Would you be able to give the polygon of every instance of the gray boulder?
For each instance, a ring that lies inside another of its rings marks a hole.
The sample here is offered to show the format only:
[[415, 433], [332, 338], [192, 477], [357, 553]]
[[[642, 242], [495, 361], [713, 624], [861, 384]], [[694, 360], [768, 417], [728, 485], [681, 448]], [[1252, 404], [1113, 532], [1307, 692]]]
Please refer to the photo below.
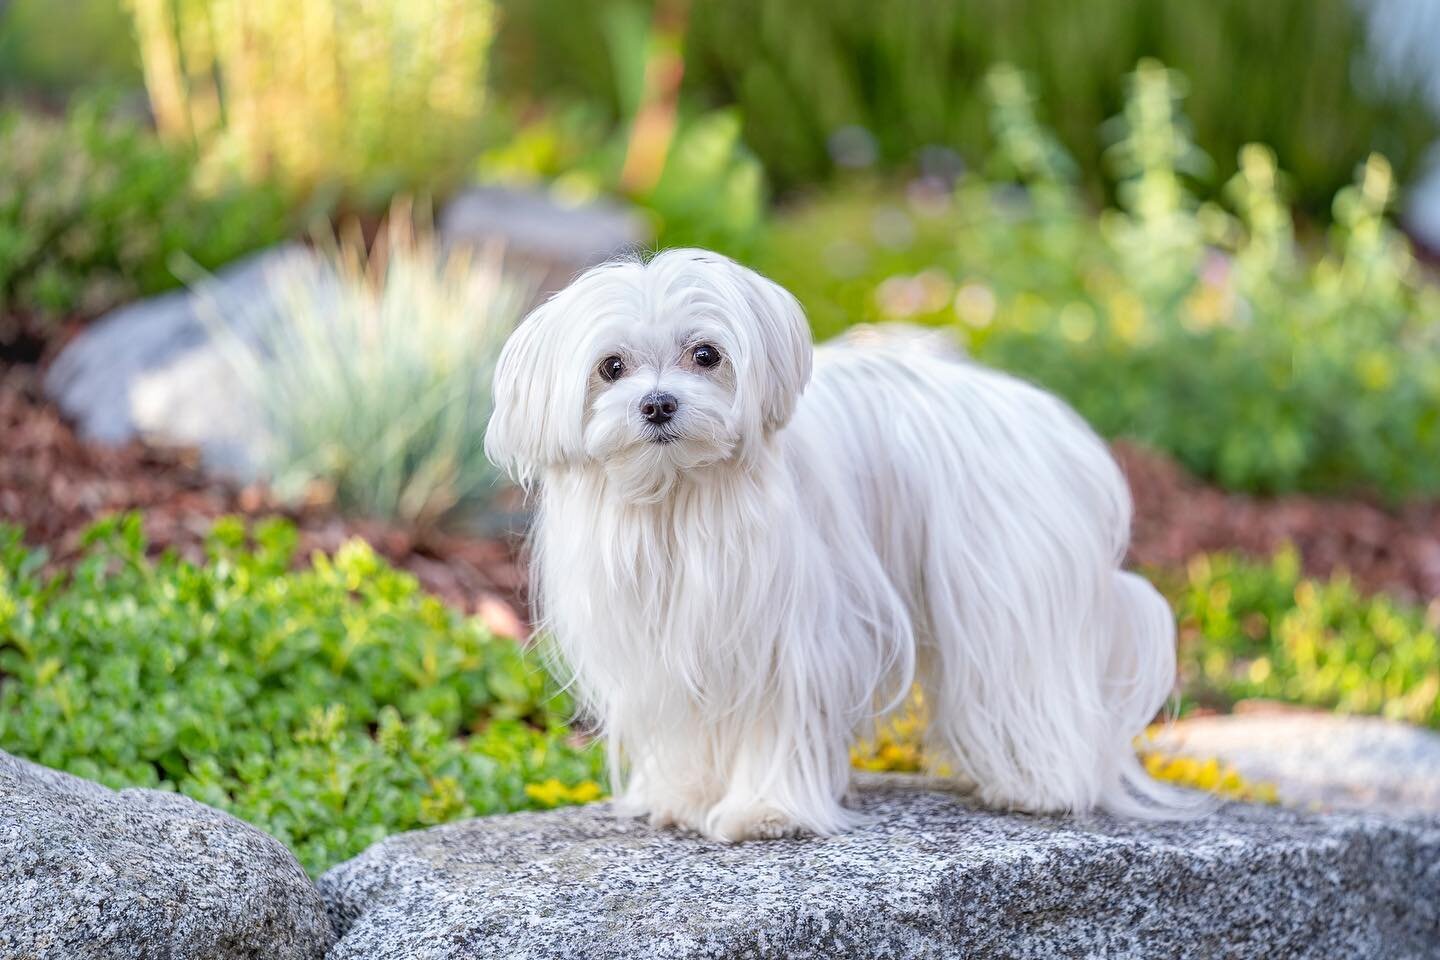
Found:
[[265, 308], [272, 298], [267, 281], [273, 272], [301, 263], [318, 265], [316, 258], [301, 247], [287, 246], [257, 253], [221, 270], [195, 290], [175, 291], [118, 308], [92, 324], [61, 352], [44, 379], [46, 392], [86, 440], [117, 444], [141, 437], [153, 442], [197, 447], [207, 468], [244, 481], [253, 478], [266, 434], [260, 417], [248, 402], [240, 378], [213, 334], [220, 323], [239, 341], [255, 343], [260, 335], [259, 324], [279, 311]]
[[1207, 759], [1214, 756], [1232, 765], [1250, 781], [1273, 783], [1284, 804], [1327, 810], [1372, 810], [1403, 814], [1440, 814], [1440, 733], [1374, 717], [1346, 717], [1322, 712], [1278, 710], [1189, 719], [1178, 722], [1156, 736], [1155, 747], [1164, 753]]
[[320, 897], [298, 862], [280, 843], [243, 822], [177, 794], [148, 790], [114, 790], [0, 753], [0, 957], [45, 960], [144, 958], [305, 960], [322, 957], [334, 938]]
[[504, 250], [507, 263], [534, 280], [540, 298], [561, 287], [582, 270], [620, 254], [634, 250], [651, 241], [651, 231], [637, 212], [613, 201], [600, 199], [577, 205], [561, 203], [551, 193], [503, 186], [475, 186], [460, 193], [441, 210], [437, 226], [442, 240], [449, 245], [484, 246], [495, 242]]
[[1083, 820], [1009, 814], [982, 809], [936, 781], [894, 776], [866, 779], [855, 800], [872, 821], [848, 835], [728, 846], [618, 818], [607, 805], [471, 820], [390, 838], [323, 876], [319, 882], [340, 936], [332, 960], [457, 960], [461, 958], [1000, 957], [1433, 957], [1440, 942], [1440, 819], [1390, 819], [1372, 815], [1320, 816], [1272, 807], [1231, 805], [1200, 821], [1152, 825], [1097, 816]]

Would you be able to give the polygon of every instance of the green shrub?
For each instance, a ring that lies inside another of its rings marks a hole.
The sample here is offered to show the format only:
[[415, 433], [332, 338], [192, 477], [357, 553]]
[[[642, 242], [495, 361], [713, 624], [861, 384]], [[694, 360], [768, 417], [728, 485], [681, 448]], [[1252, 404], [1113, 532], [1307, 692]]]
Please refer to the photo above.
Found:
[[218, 267], [245, 252], [281, 238], [286, 233], [286, 210], [278, 195], [264, 188], [237, 188], [205, 192], [197, 186], [193, 164], [183, 154], [167, 148], [136, 123], [113, 116], [99, 101], [79, 103], [60, 121], [13, 109], [0, 113], [0, 317], [26, 316], [43, 322], [70, 315], [91, 316], [131, 298], [179, 285], [170, 267], [179, 253], [207, 268]]
[[396, 192], [422, 190], [439, 195], [457, 184], [483, 141], [487, 68], [497, 13], [489, 0], [370, 0], [208, 0], [176, 3], [171, 0], [125, 0], [134, 19], [151, 105], [163, 137], [196, 149], [210, 164], [255, 182], [280, 181], [299, 197], [339, 191], [343, 203], [378, 209]]
[[[1190, 76], [1196, 139], [1218, 162], [1212, 187], [1225, 183], [1240, 146], [1252, 140], [1266, 139], [1296, 177], [1298, 201], [1321, 215], [1331, 195], [1349, 180], [1353, 164], [1377, 149], [1395, 159], [1403, 180], [1440, 132], [1440, 120], [1423, 94], [1424, 77], [1381, 78], [1368, 57], [1365, 13], [1353, 0], [1090, 0], [894, 0], [880, 12], [870, 0], [695, 0], [684, 39], [687, 93], [698, 105], [738, 106], [745, 120], [744, 140], [759, 155], [773, 183], [784, 189], [822, 180], [836, 168], [830, 142], [838, 130], [857, 127], [869, 133], [880, 166], [912, 165], [927, 147], [949, 146], [976, 164], [991, 151], [980, 88], [988, 69], [1002, 61], [1016, 64], [1033, 75], [1042, 98], [1053, 110], [1063, 143], [1082, 161], [1085, 185], [1098, 197], [1104, 171], [1098, 158], [1107, 139], [1101, 125], [1123, 102], [1122, 74], [1143, 57], [1156, 57]], [[593, 43], [616, 0], [578, 5], [566, 0], [507, 0], [498, 53], [502, 90], [551, 90], [595, 96], [611, 90], [614, 68]]]
[[147, 561], [138, 516], [101, 522], [88, 536], [89, 550], [67, 578], [45, 579], [38, 571], [43, 558], [23, 548], [15, 529], [0, 531], [0, 749], [114, 786], [171, 788], [249, 820], [291, 847], [309, 870], [318, 872], [387, 834], [465, 816], [595, 797], [599, 757], [574, 745], [564, 722], [567, 707], [542, 670], [515, 646], [421, 593], [412, 577], [391, 569], [359, 540], [297, 572], [290, 569], [297, 535], [279, 521], [257, 526], [252, 549], [239, 521], [221, 521], [211, 533], [208, 562], [198, 566], [170, 555]]
[[998, 150], [988, 168], [993, 179], [964, 178], [954, 196], [880, 206], [862, 196], [797, 214], [778, 226], [767, 270], [798, 293], [822, 337], [859, 320], [898, 320], [952, 325], [980, 358], [1030, 378], [1062, 394], [1105, 435], [1129, 435], [1176, 455], [1190, 470], [1240, 490], [1374, 491], [1392, 499], [1440, 493], [1440, 292], [1427, 282], [1403, 238], [1385, 219], [1394, 183], [1385, 160], [1373, 156], [1334, 201], [1335, 223], [1317, 256], [1307, 256], [1295, 241], [1282, 175], [1270, 150], [1246, 146], [1226, 193], [1230, 209], [1196, 200], [1189, 175], [1200, 159], [1178, 112], [1178, 85], [1172, 73], [1149, 61], [1136, 72], [1112, 157], [1121, 205], [1090, 217], [1068, 175], [1073, 165], [1031, 114], [1031, 97], [1017, 74], [1001, 70], [989, 84]]
[[1265, 698], [1359, 714], [1372, 714], [1440, 728], [1440, 606], [1426, 610], [1381, 596], [1363, 597], [1343, 575], [1323, 582], [1301, 576], [1295, 552], [1283, 551], [1268, 564], [1254, 564], [1223, 555], [1197, 557], [1190, 565], [1186, 581], [1176, 593], [1181, 626], [1181, 676], [1187, 704], [1225, 709], [1244, 698]]
[[250, 302], [225, 302], [218, 307], [251, 314], [217, 326], [217, 334], [240, 328], [256, 331], [253, 337], [219, 337], [257, 409], [262, 410], [269, 434], [262, 469], [282, 496], [332, 499], [345, 512], [400, 521], [412, 527], [428, 528], [483, 507], [495, 490], [497, 472], [484, 453], [483, 442], [491, 405], [490, 380], [501, 346], [521, 315], [531, 291], [502, 273], [500, 257], [462, 248], [442, 252], [428, 227], [415, 227], [407, 206], [397, 204], [380, 239], [368, 253], [358, 235], [335, 245], [318, 261], [297, 256], [266, 278], [269, 295]]

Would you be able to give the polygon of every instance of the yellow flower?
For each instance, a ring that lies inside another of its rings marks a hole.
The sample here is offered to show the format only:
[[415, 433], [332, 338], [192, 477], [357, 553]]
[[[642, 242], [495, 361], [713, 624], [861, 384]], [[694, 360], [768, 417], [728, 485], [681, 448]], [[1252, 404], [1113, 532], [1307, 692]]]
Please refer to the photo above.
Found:
[[570, 789], [570, 798], [573, 802], [581, 804], [593, 802], [603, 796], [604, 791], [599, 784], [591, 780], [585, 780]]
[[1217, 757], [1203, 760], [1182, 756], [1169, 757], [1156, 752], [1142, 752], [1141, 759], [1146, 771], [1157, 780], [1188, 788], [1206, 790], [1228, 799], [1267, 804], [1278, 804], [1278, 794], [1273, 784], [1248, 782], [1233, 766], [1221, 764]]
[[922, 745], [926, 719], [923, 698], [917, 686], [912, 692], [909, 702], [898, 712], [879, 724], [873, 739], [863, 739], [853, 746], [851, 755], [852, 765], [862, 769], [874, 771], [916, 772], [926, 768]]
[[573, 787], [567, 786], [554, 777], [539, 783], [526, 784], [525, 791], [528, 797], [544, 806], [553, 807], [564, 805], [589, 803], [603, 796], [604, 791], [595, 781], [586, 779]]

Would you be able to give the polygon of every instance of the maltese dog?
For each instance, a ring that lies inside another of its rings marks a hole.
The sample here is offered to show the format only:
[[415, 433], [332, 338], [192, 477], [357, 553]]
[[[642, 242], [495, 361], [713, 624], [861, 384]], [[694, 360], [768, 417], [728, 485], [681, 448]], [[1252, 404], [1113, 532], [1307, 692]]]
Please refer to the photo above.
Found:
[[620, 809], [726, 841], [844, 831], [862, 818], [845, 806], [851, 744], [919, 686], [928, 717], [927, 754], [964, 778], [987, 804], [1030, 811], [1162, 815], [1183, 805], [1178, 793], [1145, 777], [1132, 744], [1173, 690], [1175, 628], [1170, 608], [1149, 583], [1119, 568], [1128, 542], [1131, 505], [1125, 480], [1100, 439], [1060, 400], [1026, 383], [976, 365], [911, 328], [861, 328], [843, 342], [814, 349], [803, 309], [782, 287], [721, 255], [678, 249], [595, 267], [533, 311], [507, 342], [496, 369], [486, 453], [537, 495], [533, 581], [542, 628], [552, 634], [563, 674], [603, 734]]

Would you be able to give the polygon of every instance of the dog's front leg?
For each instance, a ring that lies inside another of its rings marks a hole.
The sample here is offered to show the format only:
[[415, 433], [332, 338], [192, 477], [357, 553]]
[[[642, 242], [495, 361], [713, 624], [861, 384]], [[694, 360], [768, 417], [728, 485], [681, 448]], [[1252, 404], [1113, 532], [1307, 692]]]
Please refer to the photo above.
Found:
[[703, 832], [706, 815], [725, 789], [707, 762], [691, 753], [689, 757], [679, 751], [671, 751], [663, 760], [653, 753], [633, 764], [625, 789], [617, 805], [618, 811], [625, 815], [646, 817], [651, 825], [658, 828], [673, 826]]
[[857, 818], [839, 803], [848, 785], [848, 750], [843, 743], [832, 743], [829, 738], [808, 730], [788, 731], [772, 721], [757, 723], [743, 734], [734, 753], [725, 794], [706, 817], [703, 832], [712, 839], [729, 842], [786, 837], [803, 833], [832, 834], [850, 827]]

